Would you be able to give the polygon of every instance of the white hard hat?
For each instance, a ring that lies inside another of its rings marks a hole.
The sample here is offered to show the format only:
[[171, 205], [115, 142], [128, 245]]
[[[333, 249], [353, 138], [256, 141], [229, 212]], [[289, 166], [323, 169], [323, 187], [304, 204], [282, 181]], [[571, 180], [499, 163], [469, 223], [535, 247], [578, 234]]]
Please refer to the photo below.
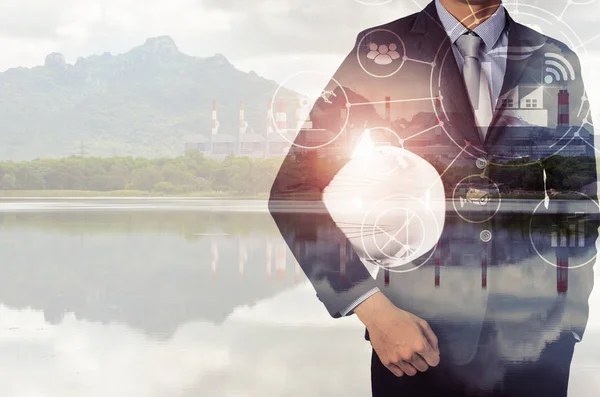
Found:
[[323, 200], [335, 223], [344, 233], [362, 259], [384, 263], [389, 267], [399, 267], [411, 262], [432, 250], [439, 240], [444, 224], [446, 207], [444, 188], [439, 174], [431, 164], [417, 155], [403, 148], [390, 146], [374, 146], [367, 135], [363, 137], [350, 161], [339, 171], [324, 191]]

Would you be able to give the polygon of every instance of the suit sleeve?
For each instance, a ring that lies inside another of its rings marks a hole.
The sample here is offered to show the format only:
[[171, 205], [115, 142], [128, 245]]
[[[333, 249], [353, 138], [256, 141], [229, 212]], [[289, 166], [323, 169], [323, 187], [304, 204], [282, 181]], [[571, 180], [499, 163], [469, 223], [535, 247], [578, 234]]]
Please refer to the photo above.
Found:
[[348, 115], [347, 102], [357, 93], [355, 80], [360, 71], [357, 63], [356, 50], [364, 32], [358, 35], [354, 48], [346, 58], [324, 90], [325, 95], [317, 100], [310, 113], [311, 128], [301, 128], [287, 156], [284, 160], [272, 187], [269, 202], [269, 210], [284, 239], [314, 288], [319, 299], [333, 318], [354, 314], [351, 309], [376, 289], [376, 283], [356, 253], [346, 236], [333, 220], [323, 201], [323, 191], [349, 159], [352, 150], [369, 117], [364, 115], [352, 117]]
[[[598, 203], [598, 147], [598, 137], [596, 136], [592, 122], [592, 111], [585, 86], [583, 80], [580, 61], [575, 54], [574, 59], [576, 73], [579, 73], [579, 85], [576, 91], [575, 98], [581, 93], [582, 103], [580, 109], [576, 109], [577, 115], [575, 119], [576, 125], [581, 126], [580, 139], [587, 139], [590, 145], [586, 158], [589, 177], [588, 180], [583, 179], [583, 183], [588, 183], [583, 186], [576, 180], [575, 184], [581, 192], [593, 199]], [[596, 261], [595, 258], [591, 263], [583, 268], [580, 277], [584, 283], [582, 302], [583, 311], [587, 321], [580, 326], [574, 325], [574, 331], [578, 333], [582, 339], [583, 337], [589, 316], [589, 299], [594, 286], [594, 271], [593, 266]], [[594, 206], [594, 213], [588, 215], [589, 231], [590, 235], [589, 240], [595, 255], [598, 256], [597, 247], [597, 242], [599, 234], [600, 222], [600, 209]], [[577, 175], [573, 175], [574, 179], [579, 177]]]
[[[570, 117], [569, 124], [574, 131], [572, 144], [584, 145], [587, 149], [585, 154], [569, 158], [567, 154], [561, 154], [556, 158], [548, 159], [550, 168], [549, 177], [549, 188], [553, 187], [559, 191], [566, 191], [577, 192], [591, 198], [597, 203], [598, 173], [598, 144], [592, 123], [592, 114], [582, 75], [581, 64], [576, 54], [564, 46], [562, 54], [574, 68], [576, 79], [561, 87], [567, 91], [570, 99]], [[576, 307], [571, 322], [572, 331], [582, 338], [586, 327], [589, 314], [589, 300], [594, 284], [594, 268], [595, 259], [589, 261], [586, 265], [569, 270], [570, 276], [576, 284], [574, 290], [570, 289], [570, 294], [573, 294]], [[600, 212], [597, 205], [592, 205], [585, 216], [585, 245], [591, 249], [585, 256], [591, 258], [597, 256], [596, 242], [599, 234], [598, 229], [600, 225]]]

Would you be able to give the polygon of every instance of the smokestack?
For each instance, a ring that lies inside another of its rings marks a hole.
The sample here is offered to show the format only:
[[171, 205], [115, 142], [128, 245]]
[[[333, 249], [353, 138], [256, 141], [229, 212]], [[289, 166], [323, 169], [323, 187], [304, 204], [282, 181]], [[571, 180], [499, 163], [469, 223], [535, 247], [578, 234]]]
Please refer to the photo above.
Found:
[[213, 100], [212, 107], [212, 135], [216, 135], [218, 133], [219, 123], [217, 117], [217, 104], [215, 100]]
[[277, 103], [276, 116], [276, 126], [280, 133], [285, 134], [287, 133], [287, 122], [286, 103], [282, 100], [281, 100]]
[[268, 101], [267, 114], [267, 135], [274, 133], [273, 128], [273, 116], [272, 101], [270, 100]]
[[558, 127], [570, 127], [570, 96], [568, 90], [560, 90], [558, 94]]
[[392, 125], [391, 124], [391, 97], [387, 96], [385, 98], [385, 119], [388, 126]]
[[240, 101], [240, 108], [239, 123], [240, 121], [239, 128], [239, 134], [242, 135], [246, 133], [247, 125], [246, 121], [245, 120], [245, 106], [244, 101]]
[[304, 124], [304, 120], [302, 118], [302, 104], [301, 99], [298, 99], [296, 106], [295, 116], [297, 125], [297, 129], [300, 130], [302, 129]]
[[437, 117], [437, 121], [440, 126], [435, 129], [435, 144], [437, 145], [441, 145], [442, 143], [442, 133], [443, 128], [441, 125], [442, 121], [443, 109], [442, 102], [439, 96], [435, 100], [435, 106]]

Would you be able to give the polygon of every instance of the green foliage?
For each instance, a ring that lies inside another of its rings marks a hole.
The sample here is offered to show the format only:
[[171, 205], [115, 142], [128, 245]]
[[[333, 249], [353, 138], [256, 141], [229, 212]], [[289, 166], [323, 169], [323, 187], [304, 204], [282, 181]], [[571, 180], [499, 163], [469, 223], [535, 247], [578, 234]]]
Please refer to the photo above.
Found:
[[206, 158], [199, 152], [189, 152], [180, 157], [151, 159], [127, 157], [104, 158], [96, 157], [71, 157], [59, 159], [39, 159], [31, 161], [12, 162], [0, 162], [0, 190], [56, 190], [108, 192], [112, 191], [131, 190], [164, 194], [188, 194], [193, 192], [210, 191], [253, 194], [268, 193], [280, 165], [281, 159], [253, 159], [242, 157], [230, 158], [220, 161]]
[[[568, 157], [557, 155], [549, 157], [538, 162], [533, 162], [528, 157], [503, 163], [494, 163], [489, 166], [489, 178], [498, 184], [502, 193], [533, 192], [543, 192], [545, 188], [543, 180], [543, 169], [547, 175], [547, 189], [554, 189], [560, 192], [579, 191], [583, 187], [596, 181], [596, 159], [592, 156]], [[466, 166], [455, 166], [448, 169], [446, 165], [438, 162], [431, 163], [439, 173], [444, 172], [444, 183], [446, 191], [450, 194], [456, 185], [466, 176], [480, 173], [482, 171]]]
[[[48, 191], [88, 191], [103, 192], [126, 191], [147, 192], [160, 195], [189, 195], [197, 192], [222, 194], [268, 194], [281, 164], [282, 159], [253, 159], [246, 157], [229, 157], [221, 161], [208, 158], [196, 151], [190, 151], [179, 157], [150, 159], [127, 157], [81, 157], [75, 156], [59, 159], [41, 159], [17, 162], [12, 161], [0, 162], [0, 190], [21, 191], [41, 190]], [[575, 191], [596, 180], [595, 159], [591, 157], [568, 157], [554, 156], [537, 163], [530, 163], [527, 159], [491, 166], [489, 177], [501, 186], [503, 193], [522, 191], [544, 191], [541, 164], [548, 174], [548, 187], [561, 192]], [[342, 164], [334, 159], [313, 157], [310, 153], [300, 155], [296, 161], [289, 162], [280, 175], [281, 191], [292, 194], [319, 193], [329, 182], [322, 176], [335, 174]], [[450, 193], [455, 185], [467, 175], [473, 174], [473, 170], [468, 167], [453, 167], [446, 171], [444, 178], [446, 190]], [[440, 173], [446, 169], [442, 164], [433, 163]]]

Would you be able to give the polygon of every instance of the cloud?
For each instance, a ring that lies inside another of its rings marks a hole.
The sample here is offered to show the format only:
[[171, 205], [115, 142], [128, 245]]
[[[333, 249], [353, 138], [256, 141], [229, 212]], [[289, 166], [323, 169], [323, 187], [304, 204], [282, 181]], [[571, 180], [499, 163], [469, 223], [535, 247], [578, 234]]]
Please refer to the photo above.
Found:
[[[323, 72], [332, 73], [352, 47], [357, 34], [364, 29], [382, 24], [416, 12], [427, 4], [428, 0], [401, 1], [395, 0], [380, 6], [368, 6], [353, 0], [252, 0], [190, 0], [172, 1], [150, 0], [69, 0], [52, 3], [40, 0], [29, 0], [21, 2], [4, 2], [0, 7], [0, 42], [3, 48], [0, 70], [18, 66], [31, 66], [42, 64], [46, 55], [51, 52], [62, 52], [71, 63], [79, 57], [107, 52], [122, 53], [144, 42], [146, 38], [162, 35], [171, 35], [183, 51], [193, 56], [209, 56], [221, 52], [237, 66], [246, 71], [253, 70], [266, 77], [279, 81], [311, 65]], [[545, 9], [558, 16], [564, 11], [564, 19], [579, 35], [583, 41], [593, 39], [599, 32], [588, 16], [600, 11], [600, 3], [583, 6], [573, 4], [566, 8], [566, 2], [544, 2], [540, 0], [520, 1], [522, 11], [531, 11], [530, 4]], [[590, 41], [588, 48], [600, 50], [600, 39]], [[561, 36], [560, 22], [554, 20], [556, 28], [552, 35]], [[514, 13], [515, 3], [505, 1], [507, 8]], [[523, 12], [514, 17], [523, 22], [528, 16]], [[600, 87], [595, 81], [589, 86]]]
[[[352, 397], [368, 394], [370, 345], [362, 338], [362, 329], [307, 327], [262, 326], [238, 322], [217, 327], [206, 323], [194, 322], [181, 326], [171, 339], [159, 341], [118, 324], [100, 324], [77, 320], [70, 314], [58, 326], [45, 323], [42, 312], [27, 310], [18, 311], [0, 307], [0, 387], [4, 395], [15, 397], [86, 397], [159, 397], [208, 395], [223, 396], [261, 396], [282, 395], [295, 396], [318, 395], [325, 391], [332, 391], [328, 395], [337, 395], [342, 391]], [[344, 364], [340, 366], [339, 351], [344, 351]], [[346, 381], [350, 376], [353, 380], [351, 385]]]

